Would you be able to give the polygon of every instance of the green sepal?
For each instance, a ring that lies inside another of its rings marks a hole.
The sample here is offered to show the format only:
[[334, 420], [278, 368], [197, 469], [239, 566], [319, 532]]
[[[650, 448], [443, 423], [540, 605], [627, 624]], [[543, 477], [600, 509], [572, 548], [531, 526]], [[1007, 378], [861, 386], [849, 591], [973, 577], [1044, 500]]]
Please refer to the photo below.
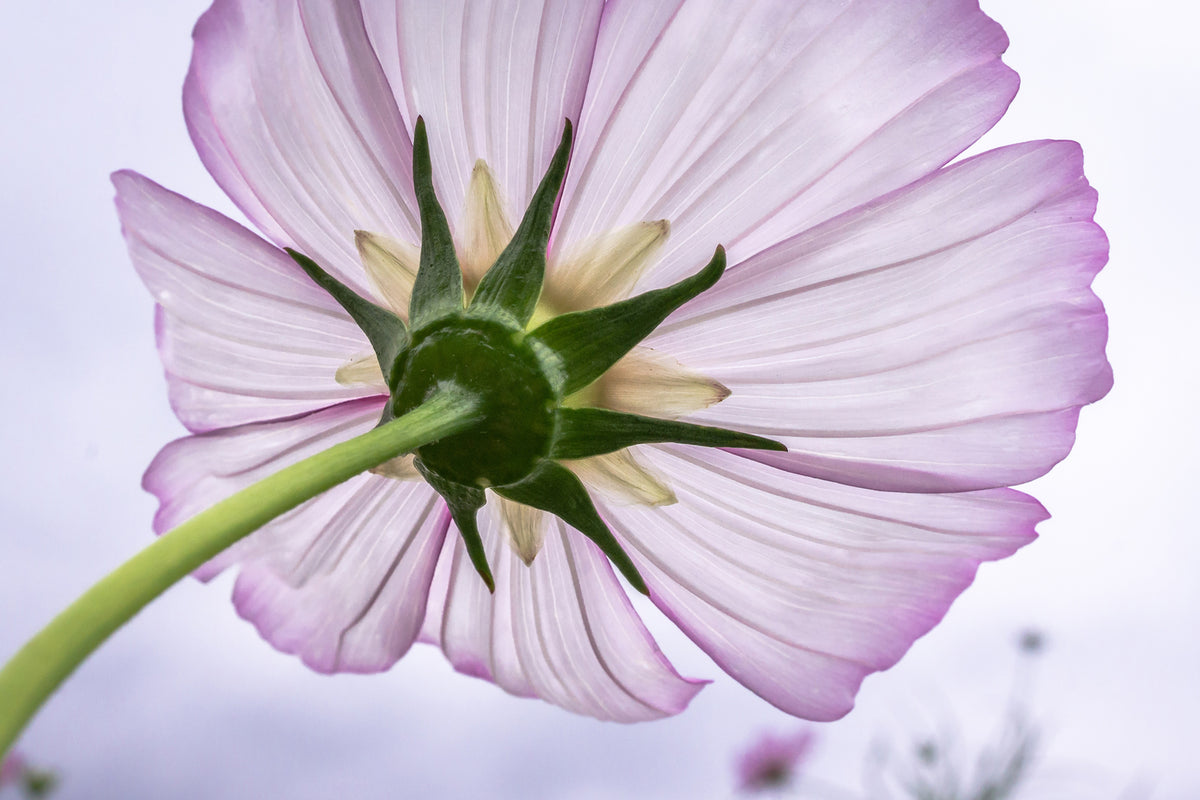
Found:
[[437, 319], [462, 312], [464, 305], [463, 279], [449, 225], [434, 190], [428, 140], [423, 119], [418, 116], [414, 133], [412, 170], [421, 223], [421, 244], [419, 265], [411, 296], [409, 318], [413, 330], [417, 330]]
[[550, 457], [556, 459], [579, 459], [611, 452], [637, 444], [666, 442], [711, 447], [729, 447], [781, 451], [788, 449], [783, 444], [769, 439], [726, 429], [655, 418], [596, 408], [562, 408], [557, 411], [558, 433]]
[[698, 273], [667, 288], [652, 291], [603, 307], [564, 314], [553, 318], [530, 333], [529, 338], [545, 346], [555, 355], [561, 384], [560, 391], [564, 396], [583, 388], [595, 380], [665, 320], [675, 309], [714, 285], [726, 269], [724, 247], [718, 246], [712, 260]]
[[494, 487], [494, 491], [507, 499], [554, 514], [592, 540], [636, 590], [644, 594], [649, 594], [645, 583], [637, 569], [597, 512], [583, 484], [573, 472], [547, 458], [540, 462], [531, 474], [518, 483]]
[[470, 560], [491, 593], [495, 591], [494, 579], [487, 561], [486, 554], [478, 528], [476, 518], [478, 510], [485, 505], [486, 499], [484, 490], [445, 480], [424, 466], [420, 458], [415, 458], [414, 465], [429, 484], [446, 502], [463, 539]]
[[398, 357], [409, 344], [409, 335], [403, 321], [390, 310], [383, 308], [364, 298], [327, 272], [310, 258], [290, 248], [284, 248], [289, 256], [305, 271], [308, 276], [338, 302], [368, 338], [377, 357], [381, 371], [389, 387], [393, 387], [393, 371]]
[[534, 194], [521, 223], [510, 242], [481, 280], [471, 301], [470, 310], [476, 315], [485, 316], [498, 311], [523, 328], [532, 316], [545, 279], [546, 253], [556, 201], [564, 180], [572, 142], [572, 124], [565, 119], [561, 141], [542, 180]]

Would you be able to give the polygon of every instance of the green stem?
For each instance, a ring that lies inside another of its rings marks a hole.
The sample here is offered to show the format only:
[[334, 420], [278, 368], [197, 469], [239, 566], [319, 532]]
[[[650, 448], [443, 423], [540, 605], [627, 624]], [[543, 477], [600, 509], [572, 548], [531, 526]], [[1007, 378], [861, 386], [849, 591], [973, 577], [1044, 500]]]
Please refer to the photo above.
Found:
[[118, 628], [169, 587], [236, 542], [278, 516], [326, 490], [392, 458], [459, 431], [478, 421], [478, 398], [457, 387], [446, 388], [405, 415], [275, 473], [202, 512], [168, 532], [94, 585], [21, 648], [0, 672], [0, 758], [5, 754], [33, 715], [75, 668]]

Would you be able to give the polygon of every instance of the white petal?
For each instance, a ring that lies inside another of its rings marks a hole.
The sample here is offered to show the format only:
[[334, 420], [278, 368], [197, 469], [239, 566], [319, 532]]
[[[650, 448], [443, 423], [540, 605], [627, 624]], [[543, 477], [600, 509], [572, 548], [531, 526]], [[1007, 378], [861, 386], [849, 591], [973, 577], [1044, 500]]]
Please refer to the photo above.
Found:
[[[247, 425], [186, 437], [169, 443], [156, 456], [143, 476], [143, 487], [158, 498], [160, 506], [154, 520], [154, 532], [161, 534], [242, 489], [280, 469], [371, 429], [379, 419], [386, 398], [369, 398], [345, 403], [294, 418]], [[255, 552], [267, 526], [220, 555], [196, 573], [204, 579], [213, 576], [247, 552]], [[288, 514], [272, 525], [287, 526]]]
[[769, 701], [792, 714], [818, 720], [836, 719], [850, 710], [857, 687], [866, 674], [892, 666], [915, 640], [940, 620], [954, 598], [970, 584], [979, 562], [1004, 557], [1034, 538], [1033, 525], [1047, 515], [1033, 499], [1009, 489], [948, 495], [880, 493], [787, 474], [723, 451], [675, 447], [647, 448], [646, 459], [668, 477], [680, 500], [676, 505], [654, 509], [631, 506], [601, 510], [647, 581], [653, 601], [732, 676]]
[[[420, 114], [428, 126], [435, 186], [451, 225], [461, 218], [471, 172], [478, 159], [486, 160], [515, 213], [522, 215], [558, 144], [565, 118], [579, 120], [602, 3], [597, 0], [446, 1], [400, 0], [395, 11], [368, 8], [373, 40], [382, 53], [395, 53], [400, 65], [391, 70], [398, 101], [411, 125]], [[390, 30], [378, 29], [394, 22]]]
[[[205, 580], [234, 563], [243, 564], [235, 589], [235, 605], [272, 645], [283, 651], [298, 654], [310, 667], [324, 672], [385, 670], [413, 643], [424, 617], [427, 592], [448, 522], [442, 502], [425, 483], [362, 475], [331, 489], [264, 526], [204, 566], [196, 574]], [[355, 401], [293, 419], [249, 425], [180, 439], [163, 448], [147, 471], [143, 485], [161, 500], [154, 527], [159, 534], [254, 482], [338, 442], [371, 429], [379, 420], [383, 398]]]
[[[261, 635], [279, 650], [298, 655], [310, 667], [321, 672], [375, 672], [385, 670], [397, 661], [417, 638], [424, 618], [428, 591], [450, 518], [442, 502], [424, 482], [400, 482], [380, 476], [358, 477], [280, 525], [266, 529], [262, 547], [271, 554], [244, 567], [235, 585], [234, 602], [239, 614], [254, 623]], [[281, 551], [293, 555], [287, 569], [281, 569]], [[335, 512], [323, 517], [320, 510]]]
[[1092, 221], [1096, 196], [1084, 178], [1077, 144], [1045, 141], [1004, 148], [964, 162], [790, 240], [734, 268], [716, 288], [684, 307], [647, 341], [728, 386], [732, 396], [692, 419], [781, 439], [793, 452], [750, 456], [795, 471], [885, 490], [949, 491], [1011, 485], [1043, 474], [1070, 449], [1078, 407], [1102, 397], [1112, 383], [1105, 356], [1106, 318], [1089, 285], [1108, 254], [1104, 234]]
[[374, 392], [371, 388], [341, 386], [334, 378], [339, 367], [369, 347], [364, 335], [337, 304], [311, 281], [287, 255], [228, 218], [172, 192], [133, 172], [115, 173], [116, 205], [134, 266], [161, 309], [157, 319], [160, 353], [166, 370], [172, 406], [189, 430], [199, 431], [302, 413]]
[[660, 287], [705, 264], [717, 243], [725, 244], [734, 263], [782, 237], [796, 233], [858, 203], [924, 176], [958, 154], [998, 120], [1016, 90], [1016, 76], [998, 61], [1008, 42], [1001, 29], [968, 0], [938, 0], [917, 4], [878, 0], [851, 3], [774, 0], [734, 3], [699, 0], [683, 3], [612, 3], [605, 11], [574, 158], [560, 213], [557, 242], [578, 242], [600, 232], [645, 219], [669, 219], [674, 230], [661, 265], [646, 281]]
[[411, 144], [385, 76], [370, 46], [357, 1], [330, 3], [320, 0], [217, 0], [196, 25], [193, 58], [183, 94], [187, 124], [203, 161], [223, 189], [264, 233], [278, 243], [292, 245], [362, 292], [364, 286], [352, 232], [363, 229], [417, 242], [419, 236], [411, 178]]
[[481, 530], [496, 582], [496, 594], [490, 595], [467, 558], [458, 536], [447, 543], [435, 580], [423, 639], [438, 643], [457, 670], [492, 681], [513, 694], [540, 697], [575, 712], [618, 721], [654, 719], [680, 712], [702, 685], [679, 677], [653, 642], [603, 555], [589, 541], [552, 519], [542, 551], [530, 566], [526, 566], [504, 541], [497, 514], [490, 504], [480, 515]]

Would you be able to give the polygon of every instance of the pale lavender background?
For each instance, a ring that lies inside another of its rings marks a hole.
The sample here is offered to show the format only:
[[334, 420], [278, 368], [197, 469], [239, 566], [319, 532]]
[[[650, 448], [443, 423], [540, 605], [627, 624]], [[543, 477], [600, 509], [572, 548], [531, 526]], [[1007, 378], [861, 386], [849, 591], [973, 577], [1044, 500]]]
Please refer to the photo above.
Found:
[[[984, 735], [996, 721], [1009, 690], [1015, 634], [1026, 624], [1043, 627], [1051, 640], [1037, 687], [1037, 707], [1049, 736], [1033, 797], [1146, 797], [1181, 800], [1200, 796], [1200, 760], [1195, 756], [1200, 666], [1200, 538], [1196, 534], [1198, 280], [1195, 271], [1198, 69], [1192, 46], [1200, 17], [1192, 3], [1079, 0], [1009, 0], [984, 3], [1014, 39], [1007, 61], [1024, 77], [1021, 95], [988, 144], [1049, 136], [1080, 139], [1086, 151], [1088, 175], [1101, 192], [1100, 220], [1113, 239], [1112, 262], [1096, 284], [1111, 313], [1116, 390], [1082, 417], [1079, 444], [1069, 461], [1033, 488], [1055, 515], [1038, 542], [1006, 563], [989, 566], [944, 623], [891, 672], [868, 679], [856, 712], [824, 730], [813, 771], [854, 786], [866, 748], [874, 740], [956, 717], [974, 735]], [[6, 3], [0, 11], [0, 331], [0, 447], [0, 657], [5, 657], [88, 584], [147, 542], [154, 502], [138, 488], [140, 473], [159, 447], [182, 431], [168, 411], [152, 338], [152, 305], [127, 262], [111, 202], [108, 172], [129, 166], [201, 201], [229, 209], [191, 150], [180, 112], [179, 90], [190, 52], [189, 28], [207, 0]], [[207, 587], [189, 581], [171, 591], [99, 652], [49, 704], [22, 741], [30, 757], [61, 768], [66, 798], [439, 797], [718, 798], [731, 796], [733, 752], [762, 728], [790, 729], [794, 723], [726, 678], [657, 617], [651, 622], [684, 672], [718, 678], [681, 718], [631, 727], [593, 722], [454, 674], [435, 650], [420, 645], [386, 676], [323, 678], [271, 650], [230, 610], [228, 576]]]

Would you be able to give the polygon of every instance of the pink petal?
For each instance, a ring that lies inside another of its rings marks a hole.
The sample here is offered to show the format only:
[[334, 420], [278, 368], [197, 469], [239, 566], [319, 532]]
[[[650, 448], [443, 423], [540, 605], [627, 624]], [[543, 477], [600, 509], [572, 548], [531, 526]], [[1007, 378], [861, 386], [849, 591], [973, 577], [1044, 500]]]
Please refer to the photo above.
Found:
[[[198, 570], [197, 576], [206, 580], [235, 562], [244, 565], [233, 592], [236, 607], [275, 648], [299, 655], [311, 668], [324, 672], [385, 670], [409, 649], [425, 616], [425, 601], [448, 523], [442, 502], [424, 482], [402, 482], [367, 474], [349, 480], [269, 523]], [[161, 500], [154, 527], [159, 534], [265, 476], [375, 426], [382, 409], [383, 397], [350, 402], [292, 419], [243, 426], [176, 440], [162, 450], [147, 471], [143, 485]]]
[[979, 562], [1004, 557], [1034, 538], [1034, 524], [1048, 516], [1035, 500], [1011, 489], [946, 495], [881, 493], [788, 474], [725, 452], [672, 447], [642, 449], [639, 455], [668, 478], [680, 501], [675, 505], [651, 509], [636, 506], [608, 507], [602, 512], [646, 579], [654, 602], [732, 676], [786, 712], [816, 720], [836, 719], [849, 711], [863, 676], [893, 665], [914, 641], [942, 618], [953, 599], [971, 583]]
[[365, 285], [354, 242], [354, 230], [362, 229], [412, 241], [419, 241], [411, 179], [411, 142], [383, 72], [370, 45], [357, 1], [330, 3], [317, 0], [217, 0], [197, 23], [192, 63], [184, 88], [184, 110], [196, 149], [216, 181], [262, 231], [277, 243], [294, 246], [360, 289]]
[[[235, 585], [234, 602], [240, 616], [253, 622], [261, 635], [280, 651], [299, 655], [305, 664], [320, 672], [377, 672], [389, 668], [408, 650], [421, 630], [429, 589], [450, 518], [442, 502], [424, 482], [401, 482], [378, 476], [361, 476], [320, 497], [266, 533], [260, 543], [265, 555], [245, 565]], [[280, 547], [295, 559], [288, 571], [279, 570]]]
[[395, 4], [381, 1], [364, 3], [372, 41], [380, 52], [400, 106], [409, 125], [421, 114], [427, 123], [437, 192], [452, 225], [460, 220], [471, 171], [477, 159], [486, 159], [508, 200], [510, 218], [519, 220], [557, 145], [565, 117], [578, 122], [603, 2], [596, 0], [535, 0], [520, 2], [484, 2], [404, 0]]
[[717, 243], [725, 244], [733, 262], [862, 202], [928, 174], [961, 152], [999, 119], [1016, 90], [1016, 76], [998, 61], [1008, 38], [971, 0], [946, 0], [917, 4], [879, 0], [851, 3], [796, 3], [789, 0], [725, 3], [699, 1], [682, 3], [615, 2], [606, 9], [559, 222], [558, 241], [574, 241], [641, 220], [670, 219], [673, 231], [660, 267], [649, 279], [658, 286], [705, 264]]
[[[143, 487], [158, 498], [160, 506], [154, 520], [154, 532], [161, 534], [255, 482], [289, 465], [369, 430], [377, 424], [385, 401], [383, 396], [352, 401], [297, 417], [224, 429], [178, 439], [165, 446], [156, 456], [143, 476]], [[259, 548], [258, 542], [275, 543], [266, 533], [276, 527], [288, 529], [290, 520], [299, 513], [299, 509], [270, 524], [225, 552], [197, 572], [198, 577], [207, 580], [244, 555], [264, 550], [271, 556], [271, 547]], [[286, 560], [300, 544], [295, 541], [278, 554], [280, 558]], [[319, 498], [300, 508], [322, 504]]]
[[460, 538], [453, 534], [447, 544], [434, 583], [423, 639], [439, 644], [457, 670], [492, 681], [517, 696], [537, 696], [575, 712], [605, 719], [629, 722], [659, 718], [681, 712], [704, 683], [682, 679], [665, 658], [638, 617], [606, 559], [594, 545], [557, 520], [551, 521], [543, 549], [528, 568], [504, 541], [495, 509], [490, 504], [480, 515], [481, 530], [496, 582], [496, 594], [490, 595], [468, 560]]
[[337, 367], [371, 347], [350, 318], [283, 253], [237, 223], [166, 189], [131, 171], [116, 172], [117, 207], [134, 266], [160, 307], [157, 322], [160, 351], [166, 371], [172, 405], [182, 422], [194, 432], [303, 413], [365, 394], [366, 389], [341, 387], [333, 378]]
[[793, 452], [750, 455], [782, 468], [875, 489], [902, 491], [951, 491], [1011, 485], [1040, 476], [1070, 451], [1079, 407], [1102, 397], [1111, 385], [1111, 371], [1104, 354], [1107, 326], [1103, 307], [1088, 287], [1107, 257], [1106, 236], [1092, 220], [1096, 196], [1083, 175], [1080, 148], [1071, 142], [1035, 142], [1004, 148], [968, 160], [784, 242], [733, 268], [717, 287], [684, 308], [647, 342], [730, 388], [732, 396], [694, 419], [781, 439]]

